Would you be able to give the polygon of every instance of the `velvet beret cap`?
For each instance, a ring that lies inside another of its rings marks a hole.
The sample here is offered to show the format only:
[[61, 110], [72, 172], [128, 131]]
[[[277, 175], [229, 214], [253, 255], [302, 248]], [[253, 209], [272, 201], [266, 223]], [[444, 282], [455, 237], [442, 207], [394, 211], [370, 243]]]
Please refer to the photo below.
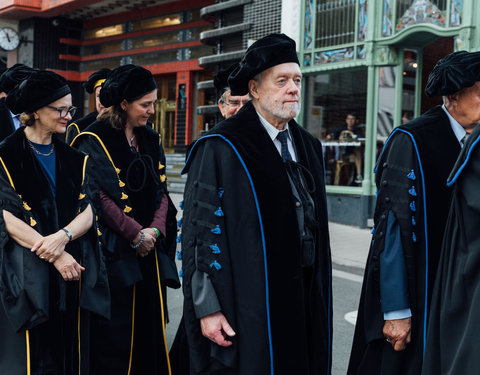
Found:
[[242, 96], [249, 93], [248, 82], [258, 74], [274, 66], [286, 63], [292, 62], [300, 65], [297, 55], [295, 41], [284, 34], [271, 34], [255, 42], [249, 47], [239, 63], [237, 69], [231, 73], [228, 79], [228, 83], [231, 90], [232, 95], [237, 96]]
[[220, 70], [218, 72], [214, 77], [214, 85], [217, 91], [217, 96], [216, 94], [217, 102], [229, 86], [228, 85], [228, 78], [231, 73], [237, 68], [238, 64], [239, 63], [231, 64], [228, 68]]
[[480, 81], [480, 52], [475, 52], [459, 51], [450, 54], [438, 61], [429, 76], [425, 90], [426, 95], [430, 96], [445, 96], [453, 94], [465, 88], [473, 86], [478, 81]]
[[118, 67], [113, 70], [107, 79], [103, 84], [100, 94], [100, 101], [104, 107], [109, 107], [121, 103], [124, 99], [128, 101], [135, 100], [152, 91], [157, 88], [156, 83], [150, 71], [140, 66], [129, 64]]
[[65, 78], [51, 71], [38, 70], [33, 72], [15, 88], [9, 94], [6, 99], [6, 104], [12, 113], [16, 114], [24, 112], [31, 113], [71, 93], [71, 91]]
[[16, 64], [11, 67], [5, 70], [0, 77], [0, 92], [4, 92], [8, 95], [10, 91], [14, 89], [17, 85], [31, 74], [35, 70], [23, 64]]
[[107, 68], [102, 68], [89, 76], [86, 82], [82, 83], [82, 85], [89, 94], [93, 94], [93, 93], [98, 86], [97, 82], [101, 80], [106, 80], [110, 74], [111, 70]]

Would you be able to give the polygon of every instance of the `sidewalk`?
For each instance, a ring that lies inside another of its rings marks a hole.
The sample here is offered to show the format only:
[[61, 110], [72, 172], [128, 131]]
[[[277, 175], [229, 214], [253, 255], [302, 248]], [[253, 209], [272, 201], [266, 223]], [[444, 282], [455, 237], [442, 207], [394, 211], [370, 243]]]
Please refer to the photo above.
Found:
[[[368, 254], [371, 237], [371, 229], [361, 229], [354, 227], [330, 222], [329, 225], [331, 252], [332, 250], [332, 260], [334, 265], [364, 269]], [[180, 201], [183, 199], [181, 194], [176, 194], [174, 193], [170, 195], [177, 208]], [[181, 211], [180, 209], [177, 218], [181, 217]]]

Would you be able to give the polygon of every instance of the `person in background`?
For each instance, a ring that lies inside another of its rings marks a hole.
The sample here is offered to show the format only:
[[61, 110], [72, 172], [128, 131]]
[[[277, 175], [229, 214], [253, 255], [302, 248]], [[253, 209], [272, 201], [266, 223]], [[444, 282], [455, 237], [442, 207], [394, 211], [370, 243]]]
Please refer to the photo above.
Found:
[[228, 85], [228, 78], [231, 73], [238, 67], [238, 63], [236, 63], [224, 70], [220, 70], [214, 77], [214, 84], [217, 91], [217, 100], [218, 106], [223, 117], [226, 119], [236, 114], [246, 103], [250, 101], [250, 97], [249, 94], [244, 95], [240, 96], [232, 96], [230, 87]]
[[146, 374], [159, 375], [172, 374], [165, 333], [167, 312], [166, 299], [166, 286], [180, 288], [177, 270], [174, 262], [176, 229], [175, 209], [167, 193], [165, 173], [165, 157], [158, 133], [146, 124], [153, 114], [157, 97], [157, 85], [149, 70], [133, 65], [125, 65], [113, 70], [103, 85], [100, 94], [100, 100], [105, 109], [94, 122], [75, 138], [71, 145], [88, 154], [92, 160], [93, 189], [99, 194], [100, 208], [99, 220], [102, 245], [105, 249], [112, 301], [111, 321], [99, 316], [92, 320], [91, 361], [90, 374], [113, 375], [122, 374], [141, 375]]
[[356, 327], [348, 371], [348, 375], [378, 374], [385, 375], [416, 375], [421, 372], [432, 292], [450, 205], [452, 189], [446, 185], [448, 176], [468, 135], [480, 121], [480, 52], [471, 53], [460, 51], [451, 54], [438, 61], [429, 76], [425, 91], [428, 96], [441, 96], [444, 104], [436, 107], [394, 130], [387, 141], [377, 163], [376, 169], [376, 183], [378, 191], [374, 220], [375, 227], [366, 267]]
[[16, 64], [13, 66], [5, 70], [0, 77], [0, 142], [2, 141], [20, 127], [21, 123], [19, 118], [21, 114], [14, 114], [8, 109], [5, 103], [6, 98], [11, 91], [30, 74], [35, 70], [23, 64]]
[[70, 123], [67, 127], [65, 139], [67, 144], [71, 144], [74, 138], [87, 127], [95, 121], [97, 117], [104, 109], [104, 108], [99, 99], [101, 89], [104, 82], [111, 72], [111, 69], [103, 68], [98, 71], [90, 75], [86, 82], [82, 84], [88, 94], [94, 95], [95, 101], [95, 107], [94, 111], [75, 121]]
[[401, 119], [402, 124], [404, 124], [412, 120], [413, 118], [413, 112], [409, 111], [404, 111], [406, 112], [403, 112]]
[[[69, 86], [64, 78], [51, 71], [35, 71], [8, 94], [6, 104], [12, 113], [21, 113], [20, 120], [24, 124], [0, 145], [0, 205], [2, 209], [0, 245], [0, 368], [0, 374], [33, 374], [38, 375], [57, 374], [72, 375], [84, 370], [89, 359], [83, 355], [88, 343], [88, 310], [110, 318], [110, 304], [106, 272], [98, 241], [88, 177], [85, 173], [88, 157], [64, 144], [52, 135], [64, 133], [67, 123], [75, 112]], [[78, 281], [82, 277], [82, 288]]]

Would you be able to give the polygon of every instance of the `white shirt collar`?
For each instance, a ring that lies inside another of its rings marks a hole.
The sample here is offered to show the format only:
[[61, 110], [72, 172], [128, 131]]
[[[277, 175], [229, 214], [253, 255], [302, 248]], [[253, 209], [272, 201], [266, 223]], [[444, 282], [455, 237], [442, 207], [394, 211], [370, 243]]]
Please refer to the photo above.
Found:
[[[257, 116], [258, 114], [261, 123], [264, 127], [273, 142], [275, 140], [277, 136], [282, 130], [279, 130], [268, 122], [265, 118], [262, 117], [258, 111], [257, 112]], [[288, 122], [283, 130], [287, 130], [288, 137], [291, 141], [291, 137], [288, 125]]]
[[445, 105], [442, 105], [442, 108], [445, 112], [449, 119], [451, 127], [457, 139], [461, 146], [463, 146], [462, 141], [466, 133], [465, 129], [453, 118], [446, 108]]

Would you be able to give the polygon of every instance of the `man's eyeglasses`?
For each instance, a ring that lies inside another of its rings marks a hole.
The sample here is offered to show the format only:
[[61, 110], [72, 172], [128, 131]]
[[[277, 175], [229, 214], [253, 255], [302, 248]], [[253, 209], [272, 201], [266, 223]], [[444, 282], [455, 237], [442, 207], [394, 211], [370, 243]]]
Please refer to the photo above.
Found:
[[72, 119], [75, 114], [77, 109], [78, 108], [74, 106], [66, 107], [55, 107], [47, 105], [46, 107], [47, 107], [58, 112], [61, 118], [63, 118], [67, 116], [67, 114], [70, 114], [71, 118], [72, 116]]
[[224, 103], [227, 105], [233, 107], [237, 107], [242, 106], [249, 102], [249, 100], [243, 100], [245, 101], [237, 100], [230, 100]]

